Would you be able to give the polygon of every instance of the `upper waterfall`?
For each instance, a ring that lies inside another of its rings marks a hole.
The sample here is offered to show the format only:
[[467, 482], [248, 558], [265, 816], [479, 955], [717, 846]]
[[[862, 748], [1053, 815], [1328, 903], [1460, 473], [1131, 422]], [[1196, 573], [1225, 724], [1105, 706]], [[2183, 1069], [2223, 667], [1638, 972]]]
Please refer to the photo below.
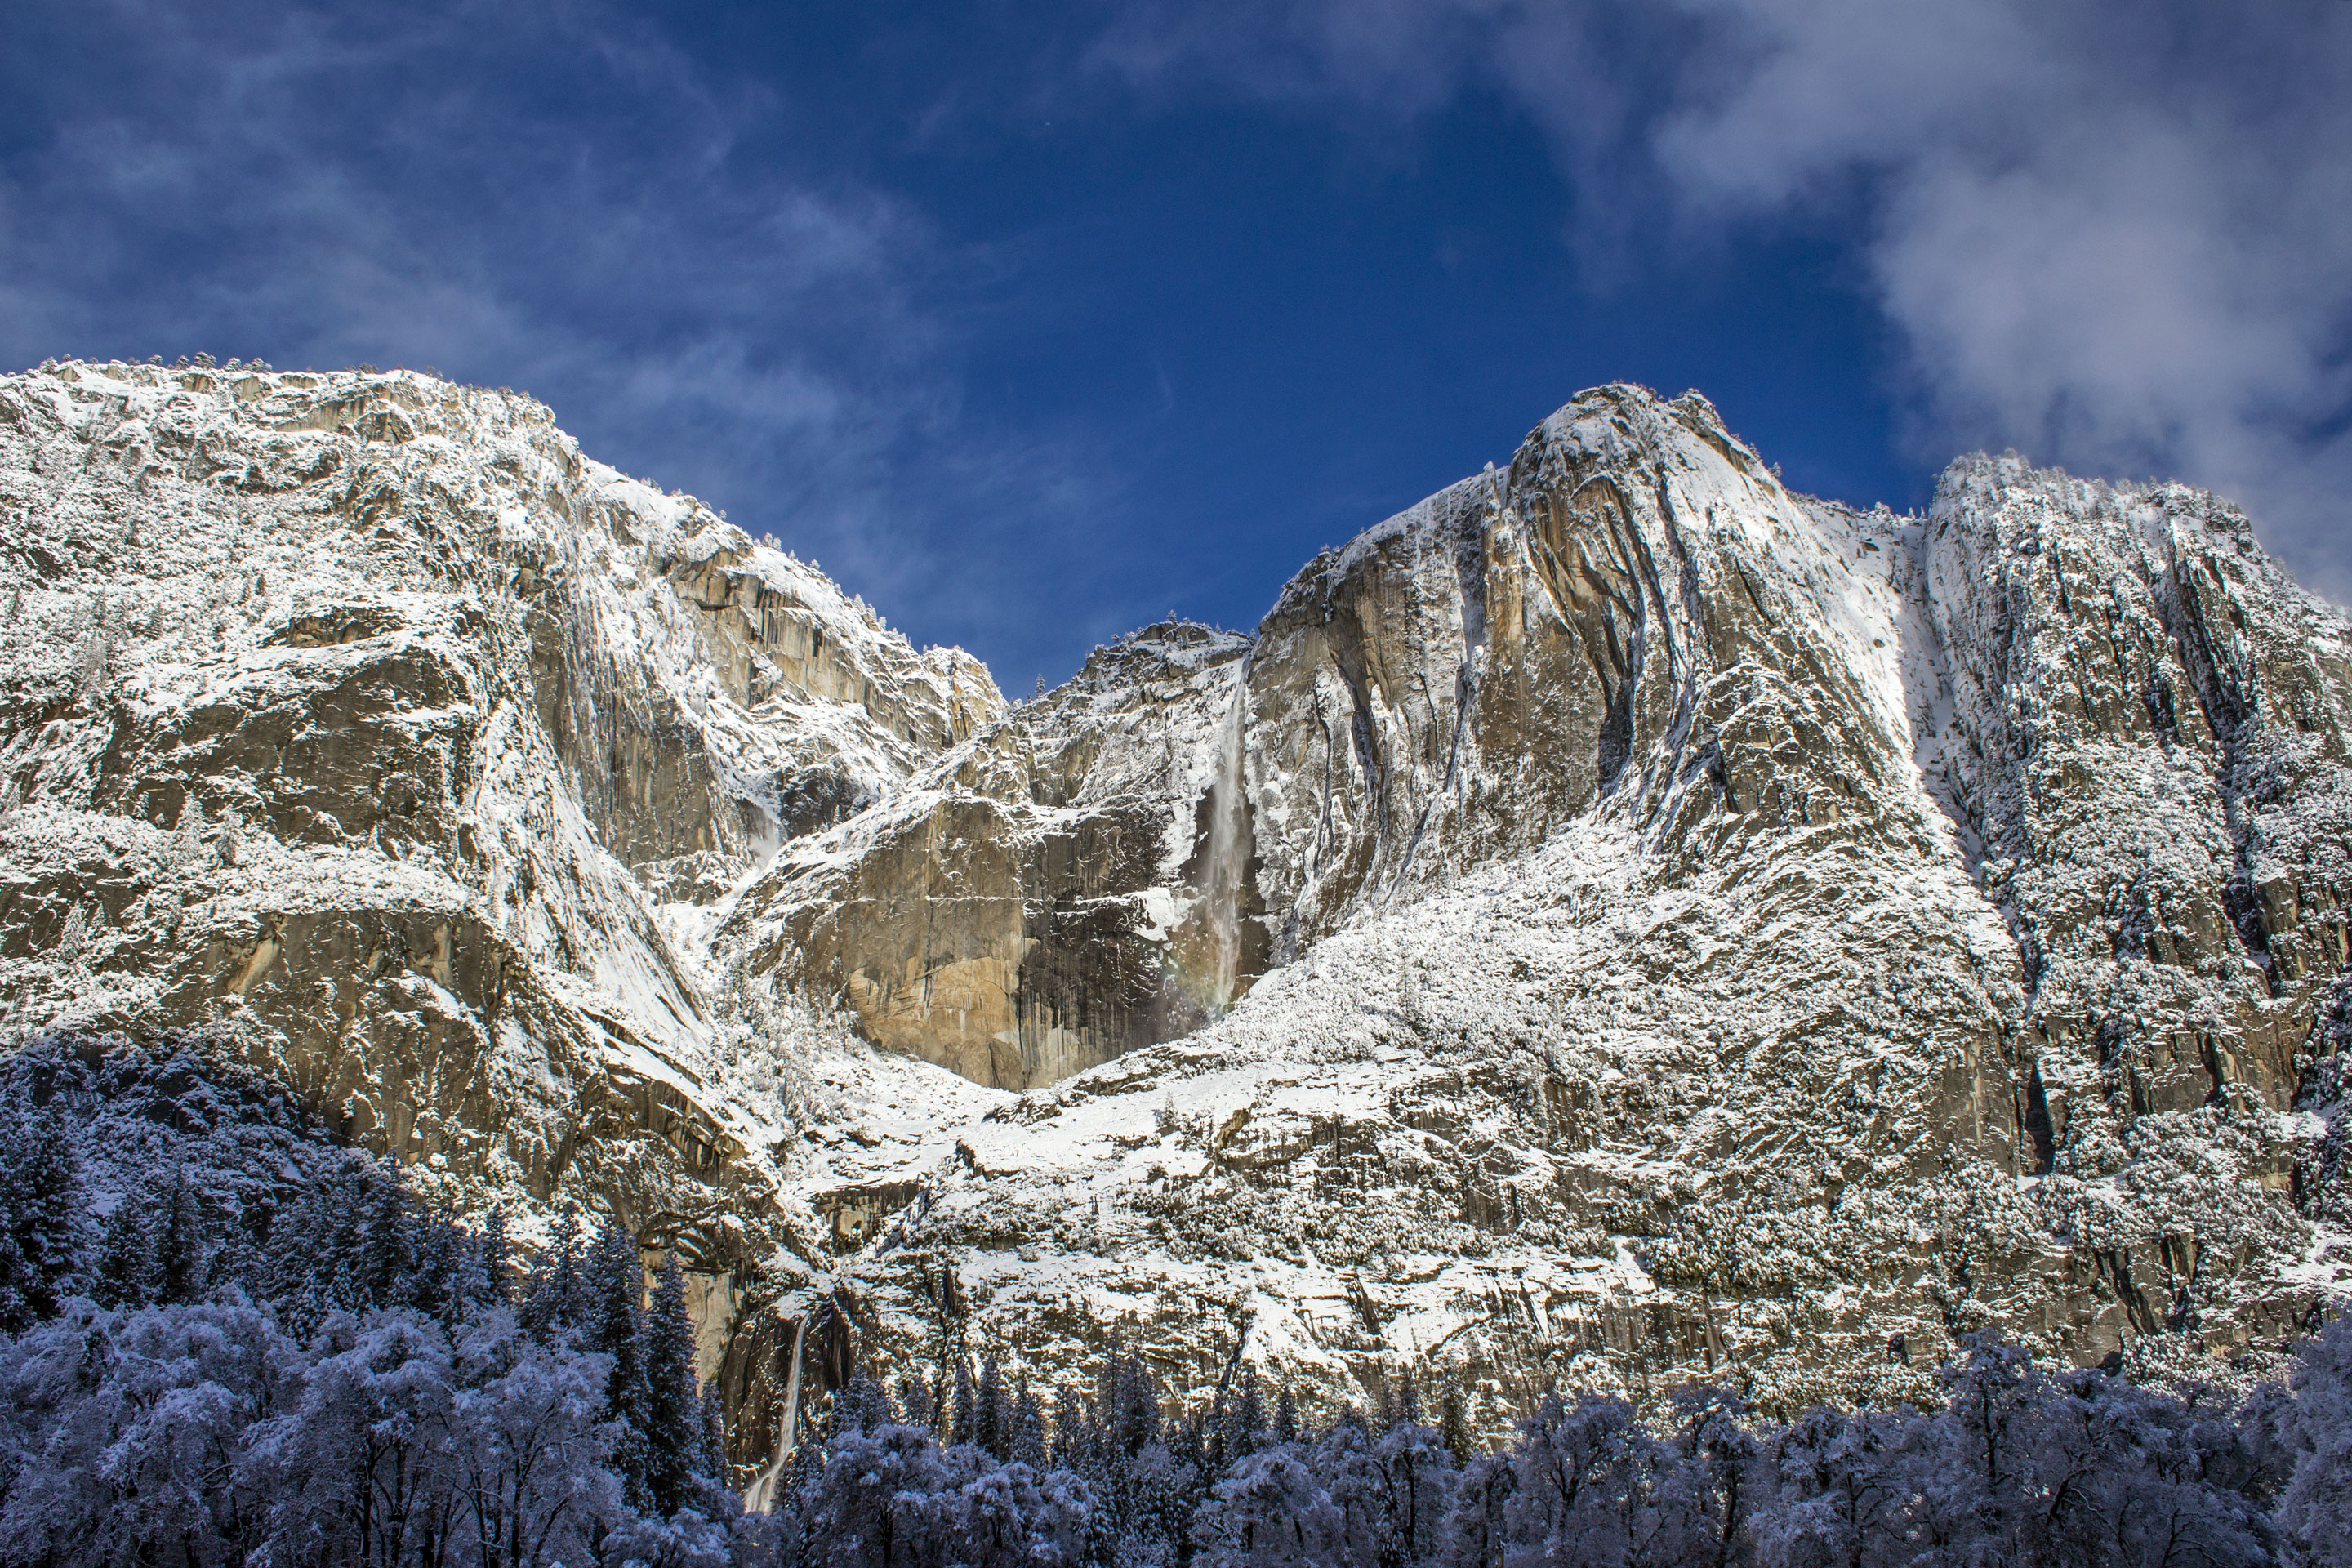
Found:
[[1241, 907], [1253, 851], [1245, 773], [1245, 745], [1249, 702], [1249, 660], [1245, 655], [1221, 734], [1218, 770], [1210, 791], [1208, 850], [1201, 896], [1210, 929], [1214, 966], [1209, 1009], [1213, 1016], [1226, 1011], [1248, 986], [1241, 972]]

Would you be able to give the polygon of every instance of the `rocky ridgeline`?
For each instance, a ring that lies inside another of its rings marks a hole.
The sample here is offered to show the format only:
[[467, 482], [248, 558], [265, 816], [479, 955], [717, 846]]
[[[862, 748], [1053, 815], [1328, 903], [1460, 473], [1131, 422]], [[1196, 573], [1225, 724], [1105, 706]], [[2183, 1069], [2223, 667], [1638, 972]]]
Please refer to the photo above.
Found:
[[731, 1380], [746, 1455], [774, 1441], [779, 1396], [814, 1397], [866, 1352], [908, 1363], [988, 1343], [1043, 1375], [1074, 1368], [1115, 1334], [1182, 1391], [1260, 1363], [1336, 1398], [1412, 1364], [1504, 1405], [1556, 1380], [1649, 1390], [1710, 1370], [1772, 1402], [1917, 1394], [1959, 1334], [1993, 1324], [2060, 1355], [2182, 1374], [2259, 1364], [2341, 1275], [2334, 1068], [2351, 824], [2346, 623], [2280, 574], [2226, 502], [2179, 486], [2113, 488], [1986, 457], [1956, 463], [1924, 518], [1794, 497], [1700, 398], [1601, 388], [1546, 420], [1514, 457], [1308, 563], [1250, 638], [1176, 622], [1123, 638], [1055, 693], [1012, 707], [968, 656], [914, 649], [821, 575], [705, 511], [584, 460], [535, 403], [406, 374], [285, 375], [78, 363], [0, 382], [6, 585], [0, 969], [16, 1028], [201, 1026], [465, 1202], [589, 1200], [694, 1264], [708, 1358]]

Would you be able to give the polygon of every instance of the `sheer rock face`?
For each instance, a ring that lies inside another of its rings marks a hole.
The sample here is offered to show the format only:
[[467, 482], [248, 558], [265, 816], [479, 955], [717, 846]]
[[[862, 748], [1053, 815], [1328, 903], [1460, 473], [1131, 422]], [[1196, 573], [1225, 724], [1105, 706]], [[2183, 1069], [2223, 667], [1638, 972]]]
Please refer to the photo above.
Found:
[[2035, 1056], [2034, 1126], [2042, 1164], [2099, 1129], [2076, 1133], [2073, 1106], [2117, 1096], [2132, 1115], [2189, 1111], [2212, 1103], [2290, 1110], [2315, 1020], [2347, 958], [2344, 909], [2352, 826], [2344, 729], [2352, 678], [2340, 618], [2303, 596], [2261, 555], [2245, 518], [2224, 503], [2179, 486], [2129, 495], [1981, 458], [1948, 472], [1934, 507], [1927, 598], [1951, 657], [1956, 698], [1942, 776], [1986, 858], [1984, 883], [2016, 932], [2033, 996], [2021, 1024]]
[[781, 1200], [782, 1111], [730, 1084], [734, 1037], [662, 929], [656, 900], [709, 897], [782, 839], [855, 812], [1003, 709], [982, 669], [950, 649], [918, 653], [814, 570], [752, 542], [703, 509], [589, 462], [528, 398], [464, 390], [415, 374], [268, 374], [72, 364], [0, 381], [0, 499], [7, 578], [0, 767], [13, 808], [0, 832], [0, 958], [15, 1026], [205, 1030], [310, 1099], [353, 1136], [415, 1165], [422, 1184], [469, 1199], [583, 1200], [725, 1275], [795, 1235], [801, 1221]]
[[[1237, 878], [1222, 902], [1209, 896], [1216, 825], [1219, 773], [1240, 761], [1241, 732], [1232, 722], [1247, 643], [1237, 637], [1180, 622], [1149, 629], [1097, 654], [1072, 683], [1022, 709], [919, 776], [893, 801], [785, 849], [739, 900], [722, 939], [751, 943], [750, 966], [803, 990], [845, 999], [866, 1038], [993, 1087], [1018, 1089], [1050, 1084], [1134, 1047], [1185, 1034], [1225, 1005], [1264, 965], [1263, 926], [1234, 907], [1248, 896]], [[1250, 848], [1236, 839], [1226, 857], [1245, 866]]]
[[1914, 1396], [1957, 1335], [1991, 1324], [2071, 1358], [2228, 1355], [2280, 1342], [2347, 1261], [2288, 1174], [2326, 1123], [2292, 1110], [2344, 952], [2346, 627], [2263, 561], [2237, 513], [2182, 487], [2120, 490], [1986, 458], [1956, 464], [1926, 519], [1863, 513], [1789, 495], [1701, 401], [1602, 388], [1534, 431], [1508, 469], [1464, 483], [1308, 565], [1266, 617], [1246, 663], [1249, 889], [1276, 964], [1234, 1010], [1186, 1039], [1146, 1047], [983, 1116], [894, 1234], [851, 1266], [882, 1306], [886, 1340], [912, 1355], [951, 1294], [1044, 1373], [1061, 1373], [1113, 1325], [1181, 1385], [1205, 1390], [1246, 1358], [1356, 1391], [1419, 1361], [1507, 1400], [1559, 1377], [1640, 1387], [1726, 1368], [1766, 1400]]
[[2346, 625], [2278, 574], [2227, 505], [2182, 487], [2111, 488], [1984, 457], [1956, 463], [1924, 518], [1792, 497], [1702, 400], [1603, 387], [1544, 421], [1514, 457], [1311, 562], [1249, 638], [1177, 622], [1113, 644], [1061, 689], [1013, 708], [967, 656], [914, 649], [814, 570], [581, 456], [535, 404], [404, 374], [305, 376], [74, 365], [0, 381], [0, 773], [21, 802], [0, 826], [0, 981], [17, 1026], [205, 1026], [453, 1197], [589, 1198], [681, 1255], [746, 1454], [787, 1436], [786, 1390], [812, 1396], [867, 1353], [928, 1365], [947, 1331], [1057, 1374], [1115, 1331], [1192, 1390], [1252, 1360], [1333, 1396], [1418, 1363], [1502, 1404], [1558, 1379], [1648, 1389], [1712, 1369], [1767, 1400], [1913, 1396], [1955, 1336], [1990, 1323], [2067, 1356], [2199, 1367], [2276, 1342], [2343, 1273], [2336, 1105], [2352, 816]]
[[1694, 864], [1792, 823], [1924, 854], [1935, 840], [1934, 811], [1913, 786], [1895, 648], [1853, 625], [1853, 523], [1811, 513], [1723, 431], [1714, 410], [1696, 395], [1664, 404], [1632, 388], [1609, 388], [1581, 399], [1533, 433], [1508, 471], [1462, 483], [1314, 564], [1294, 580], [1265, 623], [1252, 672], [1253, 767], [1263, 819], [1264, 893], [1288, 957], [1370, 904], [1391, 902], [1467, 863], [1538, 846], [1606, 795], [1627, 795], [1657, 824], [1652, 851]]

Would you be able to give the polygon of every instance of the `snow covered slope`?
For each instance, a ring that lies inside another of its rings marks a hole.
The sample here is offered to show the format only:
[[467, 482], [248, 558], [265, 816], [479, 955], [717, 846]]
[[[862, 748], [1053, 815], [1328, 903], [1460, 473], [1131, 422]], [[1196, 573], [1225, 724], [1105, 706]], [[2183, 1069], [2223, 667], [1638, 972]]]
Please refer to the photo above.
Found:
[[2238, 513], [2182, 487], [2120, 490], [1986, 458], [1956, 464], [1927, 518], [1864, 514], [1790, 495], [1703, 402], [1614, 386], [1583, 395], [1532, 434], [1509, 468], [1459, 485], [1309, 565], [1283, 593], [1246, 659], [1243, 920], [1259, 921], [1272, 968], [1228, 1015], [984, 1113], [908, 1210], [849, 1263], [906, 1356], [950, 1332], [1006, 1344], [1047, 1373], [1115, 1330], [1183, 1386], [1212, 1386], [1244, 1358], [1346, 1390], [1417, 1364], [1508, 1402], [1559, 1377], [1639, 1388], [1726, 1371], [1770, 1400], [1916, 1395], [1958, 1334], [1993, 1324], [2064, 1356], [2214, 1368], [2287, 1336], [2348, 1260], [2295, 1164], [2336, 1180], [2322, 1117], [2295, 1110], [2344, 963], [2346, 626], [2262, 559]]
[[2181, 487], [2114, 488], [1987, 457], [1956, 463], [1925, 518], [1861, 512], [1790, 494], [1701, 398], [1598, 388], [1538, 426], [1516, 456], [1307, 563], [1250, 638], [1178, 622], [1135, 633], [1039, 701], [1009, 706], [968, 656], [914, 648], [810, 566], [582, 457], [538, 404], [401, 373], [318, 375], [77, 363], [0, 381], [0, 981], [16, 1028], [205, 1026], [459, 1199], [584, 1197], [688, 1255], [748, 1454], [772, 1446], [783, 1390], [815, 1395], [859, 1353], [928, 1363], [944, 1344], [990, 1342], [1049, 1374], [1116, 1332], [1180, 1386], [1213, 1385], [1246, 1359], [1337, 1395], [1411, 1364], [1501, 1403], [1558, 1379], [1653, 1388], [1711, 1368], [1773, 1400], [1913, 1394], [1959, 1333], [1993, 1324], [2067, 1356], [2210, 1370], [2279, 1342], [2342, 1275], [2343, 1159], [2335, 1124], [2352, 821], [2347, 626], [2270, 565], [2227, 504]]
[[1004, 707], [977, 663], [951, 650], [917, 651], [813, 568], [752, 542], [703, 508], [584, 459], [537, 403], [403, 373], [314, 374], [77, 363], [0, 381], [0, 510], [7, 581], [0, 640], [0, 766], [9, 809], [0, 828], [0, 978], [16, 1028], [205, 1029], [461, 1198], [586, 1196], [654, 1234], [687, 1227], [718, 1266], [762, 1257], [800, 1221], [777, 1205], [796, 1125], [740, 1020], [716, 1020], [680, 933], [698, 923], [691, 903], [730, 885], [780, 842], [866, 806]]

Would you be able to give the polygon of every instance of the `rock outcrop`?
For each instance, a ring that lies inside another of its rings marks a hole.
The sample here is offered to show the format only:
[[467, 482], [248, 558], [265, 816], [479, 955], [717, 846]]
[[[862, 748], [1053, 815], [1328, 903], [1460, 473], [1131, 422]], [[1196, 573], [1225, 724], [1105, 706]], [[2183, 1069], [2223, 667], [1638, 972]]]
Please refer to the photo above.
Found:
[[1153, 627], [1098, 652], [1071, 683], [1007, 718], [935, 765], [888, 803], [788, 847], [735, 901], [720, 942], [746, 942], [750, 967], [802, 991], [845, 999], [866, 1038], [996, 1088], [1046, 1086], [1135, 1047], [1185, 1034], [1224, 1009], [1265, 965], [1263, 918], [1247, 894], [1252, 858], [1239, 792], [1247, 640], [1181, 623]]
[[1993, 1325], [2058, 1354], [2176, 1373], [2256, 1365], [2344, 1277], [2337, 1092], [2352, 858], [2352, 632], [2263, 557], [2242, 514], [2184, 486], [2114, 487], [1982, 456], [1954, 464], [1926, 516], [1865, 513], [1790, 494], [1702, 398], [1600, 388], [1543, 422], [1515, 456], [1307, 563], [1251, 637], [1172, 622], [1112, 644], [1059, 690], [1012, 706], [968, 655], [915, 648], [816, 572], [704, 510], [585, 460], [535, 403], [397, 373], [317, 376], [79, 363], [0, 381], [0, 981], [16, 1028], [204, 1029], [459, 1201], [593, 1202], [685, 1258], [744, 1457], [772, 1454], [804, 1403], [867, 1355], [911, 1364], [982, 1340], [1051, 1377], [1118, 1333], [1182, 1389], [1212, 1387], [1248, 1361], [1336, 1398], [1412, 1366], [1502, 1406], [1552, 1380], [1653, 1388], [1713, 1371], [1767, 1401], [1914, 1395], [1958, 1334]]
[[780, 843], [856, 813], [1005, 709], [981, 667], [952, 650], [917, 651], [812, 568], [753, 542], [704, 509], [585, 460], [538, 404], [402, 373], [310, 375], [76, 364], [0, 382], [0, 547], [8, 574], [1, 677], [0, 977], [14, 1028], [197, 1032], [302, 1094], [350, 1136], [410, 1163], [426, 1189], [467, 1202], [517, 1201], [522, 1236], [557, 1203], [581, 1201], [697, 1262], [709, 1354], [717, 1356], [757, 1277], [817, 1245], [803, 1208], [784, 1194], [800, 1128], [788, 1100], [797, 1060], [719, 1010], [672, 914], [730, 886]]

